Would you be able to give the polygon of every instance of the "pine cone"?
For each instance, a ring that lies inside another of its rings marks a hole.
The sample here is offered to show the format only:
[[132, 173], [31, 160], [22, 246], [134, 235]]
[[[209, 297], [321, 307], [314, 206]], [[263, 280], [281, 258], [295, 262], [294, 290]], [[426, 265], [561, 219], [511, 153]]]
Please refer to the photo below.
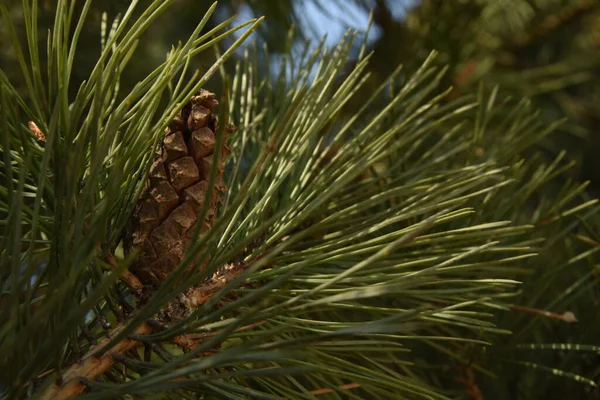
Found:
[[[216, 180], [205, 221], [198, 221], [206, 193], [215, 147], [215, 133], [218, 127], [218, 122], [212, 111], [219, 105], [214, 94], [202, 89], [199, 95], [193, 97], [183, 108], [167, 129], [163, 142], [156, 152], [156, 159], [152, 165], [146, 187], [127, 226], [124, 241], [124, 249], [126, 254], [136, 247], [142, 251], [129, 269], [143, 284], [156, 285], [164, 281], [167, 276], [181, 261], [199, 223], [202, 234], [208, 230], [215, 219], [222, 194], [226, 192], [227, 188], [222, 179], [223, 161], [228, 151], [225, 145], [220, 158]], [[201, 259], [189, 268], [204, 264]]]

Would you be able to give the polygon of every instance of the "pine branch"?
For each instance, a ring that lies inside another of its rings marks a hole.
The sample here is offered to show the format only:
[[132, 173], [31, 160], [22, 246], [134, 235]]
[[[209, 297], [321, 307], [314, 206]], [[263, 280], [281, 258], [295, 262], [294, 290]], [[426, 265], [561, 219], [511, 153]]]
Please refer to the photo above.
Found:
[[[130, 350], [143, 344], [142, 342], [127, 337], [111, 347], [107, 347], [112, 340], [116, 336], [126, 328], [130, 329], [129, 321], [125, 321], [107, 333], [103, 340], [89, 349], [86, 355], [69, 367], [59, 378], [60, 383], [56, 383], [47, 388], [40, 398], [44, 400], [62, 400], [71, 398], [85, 391], [88, 387], [82, 382], [92, 381], [105, 373], [117, 362], [119, 356], [123, 356]], [[245, 268], [224, 268], [213, 276], [207, 284], [192, 289], [160, 310], [157, 315], [162, 315], [160, 321], [178, 322], [202, 305], [209, 301], [212, 296], [224, 287], [234, 278], [242, 274], [249, 266]], [[189, 351], [197, 347], [206, 338], [214, 335], [179, 335], [171, 341]], [[157, 328], [147, 321], [142, 323], [133, 331], [133, 335], [140, 336], [157, 332]], [[237, 331], [250, 329], [261, 324], [253, 324], [246, 327], [241, 328]], [[126, 274], [127, 279], [131, 277], [138, 279], [134, 275]]]
[[[116, 334], [123, 330], [126, 324], [123, 324], [108, 334], [106, 338], [90, 349], [86, 355], [78, 362], [69, 367], [60, 377], [60, 384], [56, 383], [50, 386], [40, 397], [43, 400], [64, 400], [72, 398], [82, 393], [87, 389], [86, 385], [82, 383], [82, 379], [87, 379], [92, 380], [108, 371], [116, 361], [114, 357], [117, 355], [121, 355], [142, 344], [138, 341], [130, 339], [125, 339], [106, 350], [106, 346]], [[143, 335], [148, 334], [154, 331], [152, 327], [147, 323], [143, 323], [134, 330], [135, 335]], [[101, 355], [96, 354], [101, 351]]]
[[459, 377], [456, 379], [458, 383], [464, 384], [467, 393], [471, 400], [484, 400], [480, 389], [475, 378], [475, 374], [473, 370], [470, 366], [463, 366], [462, 370], [464, 371], [464, 376]]
[[[144, 286], [136, 276], [128, 270], [123, 270], [120, 275], [120, 278], [127, 287], [135, 294], [139, 297], [144, 287]], [[106, 257], [108, 263], [115, 269], [119, 268], [119, 263], [111, 253], [108, 253]]]
[[[223, 175], [230, 192], [209, 230], [198, 225], [194, 239], [157, 285], [121, 271], [138, 261], [135, 251], [120, 260], [120, 237], [144, 191], [145, 178], [158, 179], [150, 170], [169, 121], [196, 129], [210, 113], [192, 105], [188, 115], [178, 112], [250, 32], [245, 32], [205, 75], [186, 73], [192, 56], [234, 32], [221, 25], [202, 36], [203, 19], [187, 43], [172, 50], [164, 62], [119, 103], [118, 77], [139, 33], [164, 5], [156, 0], [129, 33], [119, 21], [104, 39], [102, 58], [71, 104], [68, 99], [69, 56], [67, 2], [60, 2], [49, 80], [61, 82], [31, 110], [12, 84], [0, 73], [0, 125], [2, 129], [2, 175], [11, 183], [0, 189], [0, 210], [9, 216], [2, 251], [3, 300], [0, 357], [12, 366], [2, 369], [4, 381], [22, 383], [8, 388], [9, 397], [35, 390], [40, 379], [60, 366], [70, 365], [62, 381], [48, 386], [46, 396], [66, 396], [89, 388], [93, 399], [173, 393], [183, 398], [200, 395], [226, 397], [299, 398], [351, 388], [346, 394], [357, 397], [445, 399], [449, 389], [484, 393], [483, 381], [456, 382], [443, 371], [458, 361], [492, 377], [497, 367], [491, 354], [508, 351], [510, 340], [531, 342], [528, 325], [539, 328], [539, 310], [556, 310], [543, 323], [570, 316], [554, 304], [538, 307], [560, 278], [559, 273], [594, 254], [588, 242], [571, 242], [582, 222], [599, 211], [594, 201], [585, 200], [585, 184], [567, 183], [556, 189], [555, 180], [571, 166], [562, 154], [547, 162], [535, 153], [535, 145], [553, 130], [525, 100], [509, 101], [496, 89], [450, 100], [443, 84], [445, 70], [435, 66], [435, 53], [413, 74], [401, 75], [399, 68], [375, 90], [366, 90], [368, 56], [360, 59], [344, 79], [339, 79], [354, 49], [350, 32], [334, 49], [306, 50], [298, 60], [286, 55], [278, 78], [257, 70], [258, 60], [266, 55], [250, 48], [238, 59], [230, 95], [226, 86], [221, 114], [230, 116], [240, 128], [228, 137], [214, 125], [216, 149], [232, 148]], [[533, 275], [544, 290], [524, 290], [509, 318], [528, 320], [523, 324], [502, 321], [498, 315], [510, 309], [505, 300], [519, 295], [520, 281]], [[199, 215], [211, 215], [210, 192], [221, 173], [218, 150], [212, 160], [201, 166], [211, 172]], [[43, 147], [19, 117], [22, 112], [47, 138]], [[130, 311], [127, 304], [141, 289], [153, 293]], [[360, 106], [349, 116], [341, 112], [354, 97]], [[39, 288], [46, 290], [35, 313], [30, 310]], [[47, 264], [34, 264], [38, 249], [47, 257]], [[32, 93], [46, 90], [31, 78]], [[115, 373], [117, 361], [127, 367], [127, 373]], [[147, 347], [142, 361], [136, 350], [143, 343]], [[98, 251], [99, 243], [119, 257]], [[161, 326], [151, 324], [156, 315]]]
[[[132, 197], [139, 191], [137, 180], [145, 173], [148, 153], [176, 112], [178, 102], [196, 92], [254, 29], [256, 24], [241, 35], [229, 50], [201, 78], [197, 71], [191, 84], [181, 85], [172, 91], [163, 115], [156, 108], [171, 81], [177, 77], [182, 81], [191, 56], [211, 47], [248, 23], [223, 32], [230, 19], [204, 35], [199, 34], [216, 5], [213, 5], [188, 42], [172, 50], [163, 64], [119, 102], [119, 77], [133, 53], [137, 39], [154, 19], [168, 6], [169, 2], [155, 1], [144, 10], [140, 19], [130, 21], [137, 3], [131, 4], [125, 16], [117, 19], [104, 43], [101, 55], [89, 78], [81, 86], [73, 102], [69, 104], [69, 80], [78, 37], [90, 3], [83, 8], [72, 38], [63, 32], [70, 32], [69, 1], [59, 1], [48, 56], [48, 85], [44, 86], [37, 76], [42, 70], [35, 67], [39, 51], [36, 31], [37, 9], [24, 1], [28, 52], [33, 59], [34, 68], [30, 71], [17, 36], [13, 36], [13, 45], [16, 50], [29, 93], [19, 93], [2, 72], [0, 78], [1, 99], [12, 98], [11, 103], [2, 102], [2, 127], [3, 176], [21, 176], [21, 181], [9, 192], [2, 191], [2, 212], [8, 209], [15, 238], [24, 232], [23, 243], [29, 243], [24, 254], [19, 246], [2, 247], [3, 281], [10, 273], [14, 278], [9, 289], [10, 311], [1, 315], [11, 328], [2, 331], [2, 342], [12, 344], [1, 348], [2, 354], [15, 362], [9, 381], [29, 381], [50, 363], [61, 364], [54, 349], [60, 348], [93, 308], [102, 317], [103, 301], [119, 319], [122, 313], [117, 307], [119, 294], [112, 292], [114, 275], [105, 280], [100, 267], [105, 261], [97, 258], [97, 244], [102, 243], [103, 248], [114, 248], [119, 240]], [[33, 337], [38, 332], [48, 332], [36, 354], [25, 357], [32, 342], [19, 332], [24, 326]], [[36, 299], [41, 284], [51, 300], [39, 301], [40, 307], [30, 307], [25, 319], [9, 317], [19, 315], [22, 301], [26, 304]], [[24, 114], [31, 123], [25, 128], [32, 137], [45, 137], [44, 147], [33, 144], [22, 136], [23, 126], [18, 113]], [[30, 255], [52, 253], [41, 272]], [[134, 291], [139, 288], [139, 282], [123, 271], [124, 279]], [[16, 260], [26, 260], [25, 275], [20, 270]], [[125, 264], [115, 265], [113, 259], [111, 269], [122, 270]], [[3, 8], [3, 14], [9, 27], [13, 25]], [[18, 386], [12, 394], [20, 392], [24, 386]], [[56, 104], [44, 104], [48, 98]]]

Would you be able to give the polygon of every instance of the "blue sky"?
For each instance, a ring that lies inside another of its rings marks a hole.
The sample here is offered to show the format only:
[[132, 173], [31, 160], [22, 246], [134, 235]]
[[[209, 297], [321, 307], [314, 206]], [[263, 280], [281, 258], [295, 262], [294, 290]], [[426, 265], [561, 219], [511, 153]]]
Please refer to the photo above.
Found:
[[[327, 34], [327, 45], [333, 45], [337, 44], [347, 29], [352, 28], [358, 31], [364, 31], [368, 24], [368, 15], [355, 5], [352, 1], [348, 1], [348, 5], [343, 11], [343, 15], [340, 15], [340, 10], [335, 1], [321, 1], [323, 9], [316, 5], [315, 1], [306, 1], [302, 6], [307, 31], [313, 33], [315, 39], [318, 40]], [[371, 40], [377, 39], [378, 31], [371, 31]]]
[[[368, 15], [352, 1], [348, 0], [321, 0], [319, 7], [314, 0], [305, 0], [301, 5], [307, 27], [314, 35], [317, 40], [327, 34], [327, 44], [332, 45], [337, 44], [343, 35], [347, 28], [351, 28], [360, 31], [364, 31], [368, 24]], [[415, 0], [387, 0], [388, 6], [395, 19], [402, 19], [408, 7], [415, 3]], [[370, 34], [370, 40], [376, 40], [379, 34], [376, 30], [372, 30]], [[346, 3], [342, 11], [340, 9], [339, 4]]]
[[[347, 29], [351, 28], [359, 32], [365, 32], [368, 25], [369, 14], [359, 7], [351, 0], [303, 0], [297, 2], [298, 14], [304, 16], [301, 21], [303, 31], [312, 36], [311, 47], [316, 45], [326, 34], [326, 46], [332, 47], [338, 44]], [[394, 17], [400, 19], [404, 17], [406, 10], [420, 0], [387, 0], [388, 6]], [[240, 16], [238, 21], [244, 21], [255, 17], [249, 6], [241, 6], [239, 10]], [[271, 63], [274, 71], [278, 71], [281, 61], [281, 56], [271, 55]], [[378, 29], [373, 27], [369, 35], [369, 42], [376, 40], [379, 35]]]
[[[298, 1], [299, 15], [305, 15], [304, 22], [306, 32], [312, 33], [315, 41], [320, 40], [323, 36], [327, 35], [327, 45], [336, 45], [342, 37], [345, 31], [349, 28], [364, 32], [368, 24], [368, 13], [366, 13], [351, 0], [319, 0], [318, 3], [314, 0]], [[412, 5], [418, 2], [418, 0], [387, 0], [390, 10], [395, 18], [400, 19], [404, 16], [407, 9]], [[247, 20], [254, 17], [249, 7], [241, 7], [240, 12], [240, 21]], [[377, 30], [372, 30], [370, 36], [370, 40], [376, 40], [378, 35]], [[344, 4], [343, 10], [340, 10], [339, 4]]]

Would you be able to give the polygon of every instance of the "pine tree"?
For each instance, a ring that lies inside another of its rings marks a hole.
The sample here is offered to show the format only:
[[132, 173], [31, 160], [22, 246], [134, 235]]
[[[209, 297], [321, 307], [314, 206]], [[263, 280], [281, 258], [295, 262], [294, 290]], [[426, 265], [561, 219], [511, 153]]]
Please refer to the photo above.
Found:
[[[571, 165], [562, 153], [549, 163], [536, 146], [559, 124], [549, 126], [527, 99], [509, 99], [496, 87], [458, 95], [443, 82], [448, 73], [432, 52], [414, 73], [404, 74], [399, 65], [376, 89], [367, 89], [369, 61], [365, 45], [349, 73], [347, 69], [355, 37], [350, 32], [335, 49], [320, 47], [296, 60], [286, 59], [276, 77], [256, 70], [267, 53], [248, 47], [230, 78], [223, 65], [263, 20], [252, 20], [230, 29], [231, 18], [204, 33], [213, 5], [186, 42], [172, 48], [165, 61], [127, 93], [120, 93], [120, 78], [148, 26], [173, 2], [156, 0], [135, 15], [136, 1], [102, 33], [102, 51], [88, 79], [81, 83], [71, 80], [77, 43], [92, 2], [87, 1], [78, 16], [72, 1], [60, 0], [47, 46], [39, 42], [36, 2], [22, 2], [27, 44], [10, 35], [26, 89], [20, 92], [2, 69], [0, 75], [1, 184], [0, 188], [1, 238], [0, 381], [6, 398], [226, 398], [482, 398], [528, 398], [545, 392], [534, 384], [545, 378], [595, 388], [593, 372], [559, 360], [528, 360], [523, 351], [598, 351], [593, 342], [560, 343], [575, 321], [593, 319], [573, 295], [594, 295], [597, 205], [586, 193], [586, 184], [563, 179]], [[223, 84], [215, 123], [212, 167], [203, 171], [205, 200], [194, 203], [199, 222], [211, 215], [209, 226], [198, 225], [177, 262], [159, 280], [146, 279], [138, 272], [147, 266], [133, 237], [139, 236], [140, 207], [155, 182], [157, 149], [164, 149], [175, 124], [209, 81], [218, 74]], [[195, 56], [235, 33], [243, 32], [207, 71], [190, 71]], [[507, 369], [521, 365], [520, 380], [509, 381]], [[344, 112], [351, 101], [361, 105], [354, 113]], [[7, 26], [12, 26], [6, 8], [1, 8]], [[223, 193], [220, 206], [213, 193]], [[287, 63], [301, 66], [290, 72]]]

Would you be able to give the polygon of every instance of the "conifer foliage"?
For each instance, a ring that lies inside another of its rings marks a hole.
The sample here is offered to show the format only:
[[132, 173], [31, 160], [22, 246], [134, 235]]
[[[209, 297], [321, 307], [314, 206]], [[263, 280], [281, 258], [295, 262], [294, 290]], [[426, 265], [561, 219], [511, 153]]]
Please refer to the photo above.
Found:
[[[38, 2], [23, 0], [26, 40], [9, 30], [26, 91], [20, 91], [0, 70], [0, 196], [1, 230], [0, 385], [4, 398], [85, 399], [143, 398], [238, 399], [391, 398], [438, 399], [478, 396], [501, 381], [502, 369], [511, 364], [591, 388], [597, 386], [590, 374], [522, 358], [515, 349], [597, 351], [593, 344], [530, 343], [530, 337], [576, 322], [579, 314], [558, 299], [541, 309], [540, 303], [568, 267], [584, 281], [594, 278], [586, 267], [599, 247], [590, 234], [598, 207], [585, 193], [586, 184], [555, 179], [569, 168], [562, 153], [547, 165], [534, 146], [554, 129], [539, 121], [528, 100], [502, 98], [498, 89], [481, 87], [477, 94], [457, 96], [442, 84], [445, 74], [432, 53], [415, 73], [404, 75], [400, 66], [375, 90], [364, 90], [370, 58], [363, 45], [358, 62], [347, 72], [354, 36], [350, 31], [334, 49], [318, 47], [297, 59], [285, 58], [280, 71], [256, 71], [267, 54], [248, 47], [242, 56], [234, 52], [261, 23], [261, 18], [230, 27], [233, 17], [207, 31], [203, 29], [217, 6], [213, 5], [186, 42], [173, 47], [164, 61], [128, 93], [119, 92], [120, 79], [145, 30], [173, 1], [155, 0], [145, 8], [133, 1], [126, 13], [102, 25], [102, 50], [88, 80], [71, 82], [78, 39], [92, 2], [58, 1], [54, 27], [42, 44], [37, 27]], [[237, 37], [207, 71], [192, 71], [195, 57], [236, 33]], [[224, 87], [215, 95], [203, 89], [218, 71]], [[223, 63], [237, 57], [235, 71], [228, 75]], [[352, 100], [361, 105], [352, 115], [342, 111]], [[525, 386], [505, 387], [498, 393], [519, 393]], [[531, 291], [530, 276], [545, 284]], [[7, 10], [2, 8], [4, 20], [11, 27]]]

